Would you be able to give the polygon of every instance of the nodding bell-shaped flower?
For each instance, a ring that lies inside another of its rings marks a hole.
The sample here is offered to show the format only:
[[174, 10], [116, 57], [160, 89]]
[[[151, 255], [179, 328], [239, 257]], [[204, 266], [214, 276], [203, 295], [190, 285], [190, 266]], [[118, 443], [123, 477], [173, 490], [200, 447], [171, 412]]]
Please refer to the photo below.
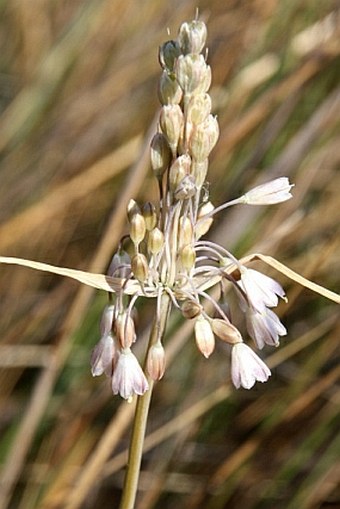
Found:
[[112, 365], [114, 357], [114, 351], [115, 351], [113, 339], [111, 335], [103, 336], [94, 348], [92, 352], [91, 359], [91, 371], [93, 376], [101, 376], [104, 372], [109, 376], [111, 376], [112, 370]]
[[279, 346], [279, 336], [283, 336], [287, 334], [287, 331], [277, 316], [272, 310], [264, 307], [261, 312], [249, 307], [245, 312], [246, 314], [246, 319], [247, 329], [249, 334], [256, 344], [257, 348], [262, 349], [265, 344], [272, 346]]
[[112, 305], [107, 305], [104, 309], [101, 319], [100, 324], [100, 332], [102, 337], [107, 336], [111, 334], [114, 316], [114, 306]]
[[273, 307], [277, 306], [279, 297], [285, 300], [285, 293], [281, 285], [273, 279], [253, 269], [247, 269], [243, 267], [241, 273], [241, 277], [239, 284], [245, 292], [250, 303], [257, 311], [262, 311], [266, 305], [268, 307]]
[[126, 400], [131, 400], [134, 394], [143, 395], [149, 388], [147, 380], [137, 359], [128, 347], [127, 349], [123, 349], [117, 352], [117, 359], [114, 368], [112, 378], [112, 390], [114, 395], [118, 394]]
[[255, 353], [249, 346], [248, 347], [244, 342], [233, 345], [231, 355], [231, 376], [233, 384], [237, 389], [241, 387], [247, 389], [251, 389], [254, 385], [256, 381], [262, 382], [266, 382], [271, 374], [270, 370], [267, 366]]
[[284, 202], [292, 197], [290, 191], [293, 185], [289, 183], [289, 179], [286, 177], [280, 177], [264, 184], [257, 186], [246, 193], [240, 198], [240, 202], [250, 205], [267, 205]]

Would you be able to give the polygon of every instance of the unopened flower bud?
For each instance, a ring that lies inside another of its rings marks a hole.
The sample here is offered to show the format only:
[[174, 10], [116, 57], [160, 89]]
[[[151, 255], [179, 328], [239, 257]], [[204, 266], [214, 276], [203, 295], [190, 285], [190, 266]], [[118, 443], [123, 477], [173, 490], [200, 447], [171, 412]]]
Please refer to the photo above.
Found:
[[174, 40], [169, 40], [160, 46], [159, 53], [159, 61], [161, 65], [164, 69], [169, 71], [173, 71], [175, 61], [180, 54], [181, 54], [181, 50], [178, 42]]
[[207, 34], [207, 30], [206, 26], [203, 21], [195, 20], [190, 23], [186, 22], [182, 24], [179, 31], [178, 40], [183, 54], [194, 53], [200, 53], [204, 47], [206, 40]]
[[186, 319], [192, 319], [196, 317], [201, 313], [202, 309], [199, 303], [189, 299], [187, 299], [182, 303], [181, 307], [181, 311], [183, 315]]
[[194, 267], [196, 258], [196, 254], [194, 248], [190, 245], [185, 245], [181, 250], [179, 255], [181, 263], [184, 269], [188, 270], [188, 271], [192, 269]]
[[147, 362], [147, 370], [151, 378], [155, 381], [159, 380], [163, 377], [165, 370], [165, 352], [163, 347], [160, 342], [151, 346], [151, 347], [148, 353]]
[[132, 257], [131, 262], [131, 269], [133, 273], [137, 280], [143, 283], [147, 279], [149, 271], [148, 264], [146, 257], [141, 253], [137, 253]]
[[198, 219], [197, 223], [195, 227], [195, 233], [196, 241], [206, 233], [208, 232], [213, 222], [213, 218], [211, 217], [204, 218], [204, 215], [205, 216], [214, 210], [214, 206], [211, 202], [207, 202], [200, 207], [198, 213]]
[[182, 110], [178, 104], [172, 104], [168, 105], [163, 105], [160, 115], [160, 126], [165, 136], [166, 136], [171, 149], [175, 153], [181, 133], [183, 128], [184, 122], [184, 118]]
[[114, 328], [117, 339], [122, 348], [129, 348], [136, 339], [135, 327], [134, 322], [131, 316], [125, 311], [123, 313], [119, 314], [114, 323]]
[[187, 107], [187, 117], [190, 122], [194, 124], [198, 124], [205, 121], [209, 115], [211, 111], [211, 99], [209, 95], [205, 93], [201, 93], [197, 94], [193, 94], [191, 97]]
[[221, 319], [212, 319], [211, 323], [213, 331], [221, 340], [233, 345], [234, 344], [242, 342], [242, 337], [240, 333], [236, 327], [229, 322], [225, 320]]
[[211, 82], [211, 71], [210, 66], [207, 65], [202, 54], [189, 54], [187, 55], [180, 55], [176, 61], [175, 70], [178, 82], [185, 94], [191, 94], [194, 92], [205, 92], [209, 89]]
[[178, 248], [180, 249], [184, 246], [193, 242], [193, 228], [192, 223], [188, 216], [184, 217], [181, 217], [179, 223], [178, 244]]
[[130, 226], [130, 237], [133, 242], [135, 246], [138, 246], [145, 236], [146, 230], [145, 220], [142, 214], [140, 213], [136, 213], [131, 217]]
[[151, 165], [154, 173], [156, 177], [161, 177], [167, 169], [171, 161], [172, 156], [170, 147], [166, 138], [162, 133], [156, 133], [151, 142]]
[[140, 215], [141, 211], [140, 208], [136, 201], [134, 199], [130, 199], [128, 204], [127, 207], [127, 213], [128, 219], [130, 222], [132, 218], [135, 214], [139, 213]]
[[143, 207], [142, 212], [145, 221], [145, 225], [147, 230], [150, 231], [156, 226], [157, 222], [157, 215], [155, 206], [150, 202], [146, 202]]
[[206, 159], [202, 161], [192, 160], [191, 173], [195, 178], [196, 186], [199, 188], [201, 188], [205, 182], [208, 169], [208, 159]]
[[147, 247], [148, 251], [152, 254], [156, 254], [160, 252], [164, 245], [164, 235], [160, 229], [156, 227], [149, 234], [147, 241]]
[[185, 200], [190, 198], [194, 196], [197, 190], [197, 188], [194, 179], [192, 175], [186, 175], [181, 181], [177, 187], [175, 191], [174, 195], [177, 200]]
[[175, 192], [180, 183], [186, 175], [188, 175], [190, 171], [191, 159], [189, 155], [181, 155], [174, 161], [170, 168], [169, 173], [169, 184], [171, 192]]
[[213, 332], [210, 324], [208, 320], [203, 317], [199, 317], [196, 321], [194, 326], [195, 338], [197, 346], [203, 355], [207, 358], [210, 356], [214, 349], [215, 345], [215, 340]]
[[161, 104], [165, 105], [168, 104], [179, 104], [182, 98], [183, 92], [177, 80], [171, 75], [169, 75], [167, 71], [163, 71], [160, 79], [159, 88], [159, 97]]
[[194, 127], [189, 142], [189, 146], [191, 154], [196, 161], [201, 162], [205, 160], [209, 155], [216, 143], [219, 135], [219, 130], [218, 123], [216, 117], [209, 115], [205, 122], [201, 123]]

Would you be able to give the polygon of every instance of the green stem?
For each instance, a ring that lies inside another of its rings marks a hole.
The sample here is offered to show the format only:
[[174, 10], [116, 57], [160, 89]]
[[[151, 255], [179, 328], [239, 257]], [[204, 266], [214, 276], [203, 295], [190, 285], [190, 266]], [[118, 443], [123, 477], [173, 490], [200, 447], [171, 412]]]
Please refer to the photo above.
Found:
[[[129, 452], [128, 462], [124, 485], [120, 509], [132, 509], [134, 508], [137, 491], [143, 450], [144, 440], [148, 415], [154, 382], [148, 375], [149, 390], [142, 396], [138, 396], [133, 426]], [[171, 303], [169, 295], [165, 293], [160, 296], [160, 315], [155, 317], [149, 340], [148, 351], [152, 345], [161, 339], [164, 335], [166, 325]]]

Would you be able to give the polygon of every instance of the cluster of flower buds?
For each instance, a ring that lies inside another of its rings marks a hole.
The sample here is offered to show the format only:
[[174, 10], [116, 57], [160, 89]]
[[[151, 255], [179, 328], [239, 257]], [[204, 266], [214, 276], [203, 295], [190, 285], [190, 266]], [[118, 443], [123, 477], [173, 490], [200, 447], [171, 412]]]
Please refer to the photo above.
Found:
[[[121, 291], [116, 294], [115, 302], [104, 309], [101, 325], [101, 338], [93, 352], [91, 364], [93, 376], [105, 373], [112, 378], [112, 390], [128, 400], [135, 394], [142, 395], [148, 388], [147, 378], [131, 349], [136, 339], [133, 312], [138, 297], [156, 298], [157, 304], [156, 318], [159, 319], [160, 301], [165, 293], [170, 297], [172, 305], [178, 309], [186, 319], [193, 320], [196, 345], [207, 359], [215, 350], [215, 337], [231, 346], [231, 378], [236, 387], [251, 388], [256, 381], [265, 382], [270, 374], [269, 369], [244, 341], [240, 332], [232, 322], [225, 292], [226, 284], [230, 283], [235, 289], [241, 309], [245, 314], [248, 333], [260, 350], [265, 344], [278, 346], [280, 336], [286, 335], [286, 330], [272, 310], [279, 298], [285, 298], [283, 288], [271, 278], [244, 266], [221, 245], [200, 239], [212, 226], [214, 213], [236, 204], [260, 205], [278, 203], [289, 199], [291, 186], [286, 176], [258, 186], [236, 199], [216, 207], [209, 201], [205, 184], [209, 156], [218, 139], [219, 131], [217, 119], [211, 112], [212, 105], [209, 90], [211, 82], [211, 67], [207, 64], [205, 47], [207, 32], [205, 24], [198, 19], [181, 25], [177, 39], [168, 41], [161, 46], [159, 56], [162, 72], [159, 85], [159, 97], [162, 104], [157, 131], [151, 142], [151, 167], [159, 187], [159, 199], [156, 205], [148, 203], [141, 207], [132, 199], [128, 205], [129, 234], [123, 238], [109, 268], [108, 275], [121, 280]], [[145, 368], [149, 377], [157, 381], [163, 376], [165, 368], [165, 354], [161, 336], [149, 347]], [[209, 288], [220, 284], [220, 300], [216, 301], [209, 295]], [[213, 304], [215, 314], [212, 318], [205, 309]], [[231, 265], [235, 268], [233, 278], [226, 269]]]

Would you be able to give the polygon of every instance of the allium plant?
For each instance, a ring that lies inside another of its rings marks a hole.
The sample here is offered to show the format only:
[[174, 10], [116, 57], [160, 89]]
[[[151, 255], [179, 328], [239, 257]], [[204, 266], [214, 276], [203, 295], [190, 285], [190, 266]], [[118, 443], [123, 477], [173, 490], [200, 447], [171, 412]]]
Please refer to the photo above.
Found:
[[[286, 334], [286, 329], [272, 310], [278, 303], [279, 298], [285, 299], [284, 291], [279, 283], [255, 270], [247, 268], [223, 247], [216, 243], [201, 240], [211, 227], [214, 214], [235, 204], [262, 205], [283, 202], [291, 197], [291, 185], [286, 177], [279, 178], [250, 190], [240, 197], [215, 208], [207, 196], [205, 184], [210, 154], [219, 137], [218, 119], [210, 112], [212, 106], [209, 91], [211, 80], [211, 68], [207, 63], [205, 46], [207, 34], [206, 25], [201, 21], [195, 20], [181, 26], [176, 40], [167, 41], [160, 47], [159, 58], [162, 70], [159, 86], [161, 108], [157, 130], [151, 142], [151, 164], [154, 176], [157, 180], [159, 194], [157, 202], [139, 205], [132, 199], [127, 208], [130, 231], [122, 240], [109, 268], [108, 275], [122, 280], [121, 289], [116, 292], [115, 303], [104, 309], [101, 325], [101, 338], [94, 351], [91, 362], [93, 375], [105, 373], [111, 376], [113, 393], [129, 400], [136, 394], [140, 396], [151, 391], [152, 382], [161, 379], [165, 369], [165, 354], [163, 339], [167, 319], [171, 308], [176, 308], [185, 318], [194, 322], [194, 334], [198, 349], [207, 358], [214, 352], [215, 338], [231, 345], [231, 379], [236, 388], [250, 389], [256, 381], [266, 382], [271, 374], [269, 368], [245, 342], [240, 332], [225, 309], [225, 281], [229, 282], [235, 290], [241, 309], [245, 314], [248, 333], [259, 350], [266, 344], [274, 346], [279, 345], [279, 337]], [[156, 298], [156, 318], [150, 339], [144, 372], [132, 352], [136, 336], [133, 318], [133, 311], [138, 298]], [[141, 436], [144, 431], [149, 396], [138, 402], [122, 507], [133, 507], [141, 452]], [[220, 300], [213, 299], [208, 290], [218, 284], [220, 288]], [[236, 268], [231, 274], [226, 270], [231, 264]]]
[[[216, 339], [228, 344], [230, 349], [231, 380], [236, 388], [251, 389], [256, 382], [266, 382], [271, 374], [267, 365], [244, 340], [230, 314], [225, 287], [230, 284], [236, 294], [240, 310], [244, 313], [246, 328], [255, 348], [260, 350], [266, 345], [278, 347], [280, 336], [286, 335], [286, 329], [273, 310], [281, 299], [285, 300], [285, 293], [280, 284], [271, 278], [244, 265], [252, 256], [240, 261], [219, 244], [202, 239], [211, 227], [215, 214], [236, 204], [252, 206], [277, 204], [291, 198], [291, 185], [286, 177], [281, 177], [247, 191], [244, 195], [215, 207], [209, 200], [205, 184], [208, 167], [208, 158], [218, 139], [219, 129], [217, 118], [211, 114], [211, 101], [209, 90], [211, 82], [211, 70], [206, 60], [207, 53], [205, 49], [207, 30], [204, 23], [197, 19], [181, 26], [176, 40], [167, 41], [160, 47], [159, 58], [162, 69], [159, 85], [159, 97], [161, 104], [158, 127], [151, 143], [151, 163], [159, 194], [157, 202], [139, 205], [132, 199], [128, 205], [129, 234], [123, 237], [111, 262], [106, 276], [48, 265], [19, 258], [0, 257], [0, 263], [17, 264], [74, 278], [82, 283], [109, 291], [110, 301], [103, 312], [100, 324], [100, 340], [92, 352], [91, 365], [93, 377], [105, 373], [111, 380], [112, 392], [129, 401], [138, 396], [121, 509], [133, 509], [135, 501], [145, 430], [153, 383], [164, 376], [166, 355], [163, 340], [169, 313], [173, 307], [186, 319], [192, 321], [196, 345], [206, 359], [214, 352]], [[156, 299], [156, 310], [143, 369], [133, 352], [134, 343], [138, 340], [134, 322], [134, 308], [139, 298]], [[260, 258], [303, 285], [339, 303], [339, 296], [307, 280], [269, 257], [257, 254]], [[219, 298], [215, 300], [210, 291], [214, 287], [219, 287]]]

